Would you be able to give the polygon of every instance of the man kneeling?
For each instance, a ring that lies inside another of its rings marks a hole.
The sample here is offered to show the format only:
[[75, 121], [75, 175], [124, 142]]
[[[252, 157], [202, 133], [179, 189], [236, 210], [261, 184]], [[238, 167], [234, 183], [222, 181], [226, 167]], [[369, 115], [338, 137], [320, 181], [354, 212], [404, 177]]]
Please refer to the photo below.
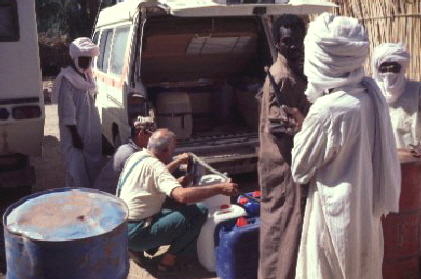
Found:
[[[128, 160], [120, 176], [117, 193], [126, 203], [129, 209], [129, 222], [128, 227], [129, 235], [129, 249], [133, 251], [144, 251], [165, 245], [170, 245], [168, 252], [163, 256], [158, 266], [158, 272], [164, 272], [173, 268], [178, 256], [188, 256], [195, 253], [196, 243], [201, 227], [207, 221], [207, 209], [202, 205], [195, 203], [218, 194], [229, 195], [238, 195], [237, 184], [229, 182], [207, 186], [183, 188], [177, 180], [169, 172], [166, 164], [171, 160], [176, 144], [174, 133], [166, 129], [159, 129], [150, 136], [147, 148], [132, 155]], [[177, 201], [186, 205], [175, 210], [163, 209], [162, 204], [167, 196], [171, 197]]]

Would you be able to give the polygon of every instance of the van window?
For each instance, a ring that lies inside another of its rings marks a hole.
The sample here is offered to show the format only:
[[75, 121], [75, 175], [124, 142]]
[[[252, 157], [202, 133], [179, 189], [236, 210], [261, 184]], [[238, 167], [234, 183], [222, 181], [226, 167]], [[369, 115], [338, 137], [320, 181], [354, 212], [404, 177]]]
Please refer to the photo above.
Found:
[[0, 0], [0, 42], [7, 42], [18, 41], [20, 36], [19, 31], [19, 25], [18, 18], [17, 5], [16, 0]]
[[113, 48], [111, 54], [110, 69], [111, 73], [112, 73], [120, 75], [122, 72], [124, 64], [127, 42], [128, 37], [130, 29], [128, 25], [127, 27], [116, 28], [114, 37]]
[[103, 30], [100, 40], [100, 54], [97, 60], [97, 67], [100, 71], [105, 72], [107, 72], [108, 68], [110, 54], [111, 50], [111, 46], [113, 30], [111, 29], [105, 29], [107, 30]]
[[250, 47], [252, 44], [252, 36], [232, 37], [204, 37], [196, 36], [191, 39], [186, 51], [187, 55], [212, 54], [219, 54], [240, 53], [244, 53], [251, 52], [254, 50]]
[[100, 32], [98, 31], [96, 31], [93, 36], [92, 39], [93, 43], [97, 45], [98, 45], [99, 36]]

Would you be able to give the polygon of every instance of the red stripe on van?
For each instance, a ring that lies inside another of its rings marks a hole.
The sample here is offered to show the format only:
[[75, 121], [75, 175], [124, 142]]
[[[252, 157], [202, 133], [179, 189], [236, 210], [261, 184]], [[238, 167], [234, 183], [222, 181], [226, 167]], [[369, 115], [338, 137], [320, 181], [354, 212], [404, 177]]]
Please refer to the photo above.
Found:
[[94, 75], [97, 79], [99, 81], [104, 82], [104, 83], [113, 87], [122, 88], [123, 84], [123, 83], [120, 78], [113, 77], [106, 74], [98, 71], [94, 71]]

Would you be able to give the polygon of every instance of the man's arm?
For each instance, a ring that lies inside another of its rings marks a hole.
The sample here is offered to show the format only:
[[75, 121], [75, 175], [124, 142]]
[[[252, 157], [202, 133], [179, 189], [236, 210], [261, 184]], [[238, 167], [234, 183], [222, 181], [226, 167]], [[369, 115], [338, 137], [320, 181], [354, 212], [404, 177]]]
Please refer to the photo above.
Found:
[[196, 186], [185, 188], [183, 188], [179, 182], [174, 178], [168, 170], [167, 166], [163, 164], [155, 164], [153, 168], [154, 174], [154, 182], [158, 191], [165, 194], [170, 197], [181, 203], [192, 203], [199, 202], [207, 198], [220, 194], [229, 196], [238, 194], [238, 185], [234, 183], [230, 182], [216, 184], [212, 185], [204, 186]]
[[332, 116], [329, 116], [329, 112], [321, 111], [324, 108], [316, 109], [313, 105], [305, 119], [302, 125], [302, 129], [294, 138], [294, 146], [292, 152], [292, 161], [291, 170], [294, 181], [301, 184], [307, 184], [315, 174], [318, 168], [319, 168], [335, 156], [339, 149], [340, 136], [340, 131], [336, 131], [329, 133]]
[[199, 202], [207, 198], [220, 194], [228, 196], [238, 195], [238, 185], [234, 183], [228, 182], [226, 183], [221, 183], [213, 185], [206, 186], [190, 187], [189, 188], [177, 187], [173, 189], [170, 196], [180, 203], [194, 203]]
[[[413, 144], [409, 144], [409, 146], [411, 150], [410, 152], [412, 153], [414, 157], [421, 158], [421, 130], [419, 129], [418, 128], [416, 135], [416, 139], [414, 143]], [[418, 120], [418, 125], [415, 126], [419, 126], [420, 123], [421, 125], [421, 83], [419, 83], [419, 88], [418, 93], [419, 91], [418, 97], [419, 95], [418, 102], [418, 116], [416, 120], [417, 122]]]
[[[299, 132], [296, 128], [296, 116], [291, 114], [291, 109], [295, 110], [301, 114], [299, 115], [304, 115], [308, 113], [309, 103], [305, 96], [301, 96], [292, 94], [296, 89], [293, 87], [289, 78], [281, 78], [276, 85], [274, 79], [271, 81], [269, 89], [273, 96], [269, 96], [268, 112], [269, 129], [271, 133], [278, 136], [282, 133], [292, 136]], [[281, 95], [284, 102], [279, 105], [277, 94]], [[292, 107], [293, 103], [296, 107]]]
[[189, 157], [188, 153], [184, 153], [179, 155], [173, 160], [173, 161], [168, 164], [167, 163], [167, 168], [170, 173], [173, 173], [179, 166], [183, 164], [187, 164], [189, 161], [190, 155]]
[[69, 130], [72, 138], [72, 143], [74, 147], [79, 149], [83, 149], [83, 143], [80, 136], [77, 132], [76, 114], [76, 110], [75, 105], [73, 101], [73, 90], [71, 85], [69, 81], [64, 77], [62, 77], [60, 84], [58, 100], [58, 115], [61, 123], [66, 126]]

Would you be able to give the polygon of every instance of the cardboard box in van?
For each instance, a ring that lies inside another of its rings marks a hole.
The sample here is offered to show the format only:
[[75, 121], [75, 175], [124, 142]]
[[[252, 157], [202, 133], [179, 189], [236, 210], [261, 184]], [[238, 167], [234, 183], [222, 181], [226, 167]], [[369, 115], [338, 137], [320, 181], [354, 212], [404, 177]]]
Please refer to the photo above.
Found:
[[167, 126], [174, 130], [178, 138], [177, 152], [192, 152], [221, 171], [231, 174], [254, 171], [257, 163], [258, 131], [258, 104], [255, 98], [265, 79], [264, 66], [271, 65], [276, 58], [276, 52], [271, 35], [271, 24], [275, 16], [284, 13], [304, 14], [321, 12], [330, 9], [334, 4], [314, 0], [307, 3], [290, 1], [286, 4], [281, 1], [242, 1], [255, 3], [244, 4], [238, 3], [227, 4], [222, 1], [198, 0], [187, 1], [167, 0], [153, 1], [149, 0], [132, 0], [122, 2], [101, 11], [95, 29], [93, 40], [100, 46], [101, 54], [93, 61], [98, 88], [96, 104], [100, 113], [104, 137], [116, 147], [128, 138], [132, 121], [138, 114], [145, 115], [153, 111], [157, 117], [158, 126]]

